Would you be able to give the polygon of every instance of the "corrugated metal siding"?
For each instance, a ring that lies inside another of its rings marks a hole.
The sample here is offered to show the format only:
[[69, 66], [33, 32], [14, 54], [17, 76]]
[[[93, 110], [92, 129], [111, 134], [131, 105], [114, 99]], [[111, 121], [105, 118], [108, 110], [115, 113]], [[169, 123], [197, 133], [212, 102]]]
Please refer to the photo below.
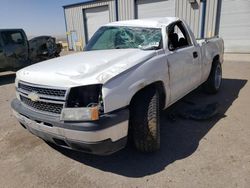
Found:
[[135, 0], [117, 0], [118, 2], [118, 19], [121, 20], [125, 20], [134, 19], [135, 17]]
[[218, 0], [208, 0], [207, 3], [206, 8], [206, 12], [205, 29], [205, 33], [204, 37], [211, 37], [215, 35], [215, 31], [216, 19], [217, 6]]
[[[65, 7], [65, 15], [67, 32], [73, 31], [77, 31], [78, 40], [85, 44], [84, 30], [83, 9], [91, 8], [95, 7], [109, 5], [110, 22], [116, 21], [116, 0], [103, 0], [99, 1], [91, 2], [86, 4], [67, 7]], [[188, 0], [175, 0], [175, 7], [173, 12], [175, 12], [175, 16], [182, 18], [186, 21], [193, 31], [196, 37], [200, 37], [201, 17], [200, 1], [197, 1], [198, 3], [191, 4]], [[217, 4], [217, 0], [207, 0], [206, 12], [205, 25], [205, 37], [214, 36], [215, 32], [216, 20]], [[118, 12], [118, 19], [123, 20], [134, 19], [136, 15], [135, 14], [136, 4], [137, 0], [117, 0], [118, 6], [117, 4]]]
[[200, 20], [201, 14], [200, 7], [199, 3], [191, 4], [189, 1], [185, 0], [176, 0], [176, 17], [179, 17], [186, 21], [187, 23], [190, 27], [194, 33], [195, 37], [199, 37], [200, 31]]
[[83, 10], [84, 9], [91, 8], [95, 7], [108, 5], [109, 6], [110, 16], [110, 22], [115, 21], [116, 19], [116, 15], [115, 0], [105, 0], [107, 1], [102, 1], [92, 2], [87, 4], [79, 5], [71, 7], [65, 8], [65, 15], [67, 32], [73, 31], [77, 31], [78, 41], [80, 41], [84, 44], [83, 45], [85, 44], [84, 29]]

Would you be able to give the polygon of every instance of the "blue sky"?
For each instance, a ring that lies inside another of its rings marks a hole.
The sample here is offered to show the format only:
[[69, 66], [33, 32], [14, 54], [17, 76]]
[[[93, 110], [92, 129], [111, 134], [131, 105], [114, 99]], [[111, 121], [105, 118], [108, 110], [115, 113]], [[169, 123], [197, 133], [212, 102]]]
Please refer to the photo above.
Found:
[[23, 28], [28, 36], [46, 35], [61, 36], [65, 35], [65, 28], [64, 15], [62, 6], [65, 5], [81, 2], [85, 0], [0, 0], [0, 28]]

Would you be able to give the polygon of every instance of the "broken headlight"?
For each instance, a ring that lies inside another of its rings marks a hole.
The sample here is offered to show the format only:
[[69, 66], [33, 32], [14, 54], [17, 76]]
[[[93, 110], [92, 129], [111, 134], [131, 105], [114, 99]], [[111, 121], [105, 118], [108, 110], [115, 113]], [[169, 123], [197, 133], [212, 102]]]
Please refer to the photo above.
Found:
[[99, 115], [103, 113], [104, 109], [103, 108], [102, 89], [102, 85], [100, 84], [96, 84], [98, 85], [92, 85], [77, 87], [71, 88], [65, 107], [62, 111], [61, 118], [61, 120], [68, 121], [93, 120], [97, 120], [99, 119]]

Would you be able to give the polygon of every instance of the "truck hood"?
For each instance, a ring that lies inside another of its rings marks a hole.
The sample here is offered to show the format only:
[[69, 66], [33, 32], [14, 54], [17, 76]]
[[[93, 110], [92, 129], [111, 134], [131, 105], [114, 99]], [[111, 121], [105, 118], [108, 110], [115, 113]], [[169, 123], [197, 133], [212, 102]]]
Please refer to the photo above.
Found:
[[128, 69], [153, 57], [157, 53], [154, 51], [145, 51], [138, 49], [114, 49], [112, 50], [106, 50], [90, 51], [82, 52], [53, 59], [32, 65], [23, 69], [17, 72], [17, 79], [27, 82], [35, 84], [52, 86], [65, 87], [72, 87], [82, 85], [98, 84], [102, 84]]

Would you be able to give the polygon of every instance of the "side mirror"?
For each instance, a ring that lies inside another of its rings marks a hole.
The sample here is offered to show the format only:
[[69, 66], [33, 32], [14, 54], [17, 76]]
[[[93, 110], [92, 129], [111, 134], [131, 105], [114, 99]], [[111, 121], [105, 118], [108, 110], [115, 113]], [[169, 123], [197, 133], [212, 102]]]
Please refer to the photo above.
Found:
[[24, 43], [25, 42], [21, 39], [18, 39], [17, 42], [17, 44], [19, 44], [23, 45]]
[[0, 54], [1, 52], [2, 54], [3, 50], [0, 46]]
[[176, 49], [172, 43], [170, 43], [169, 42], [168, 47], [170, 51], [174, 51]]

